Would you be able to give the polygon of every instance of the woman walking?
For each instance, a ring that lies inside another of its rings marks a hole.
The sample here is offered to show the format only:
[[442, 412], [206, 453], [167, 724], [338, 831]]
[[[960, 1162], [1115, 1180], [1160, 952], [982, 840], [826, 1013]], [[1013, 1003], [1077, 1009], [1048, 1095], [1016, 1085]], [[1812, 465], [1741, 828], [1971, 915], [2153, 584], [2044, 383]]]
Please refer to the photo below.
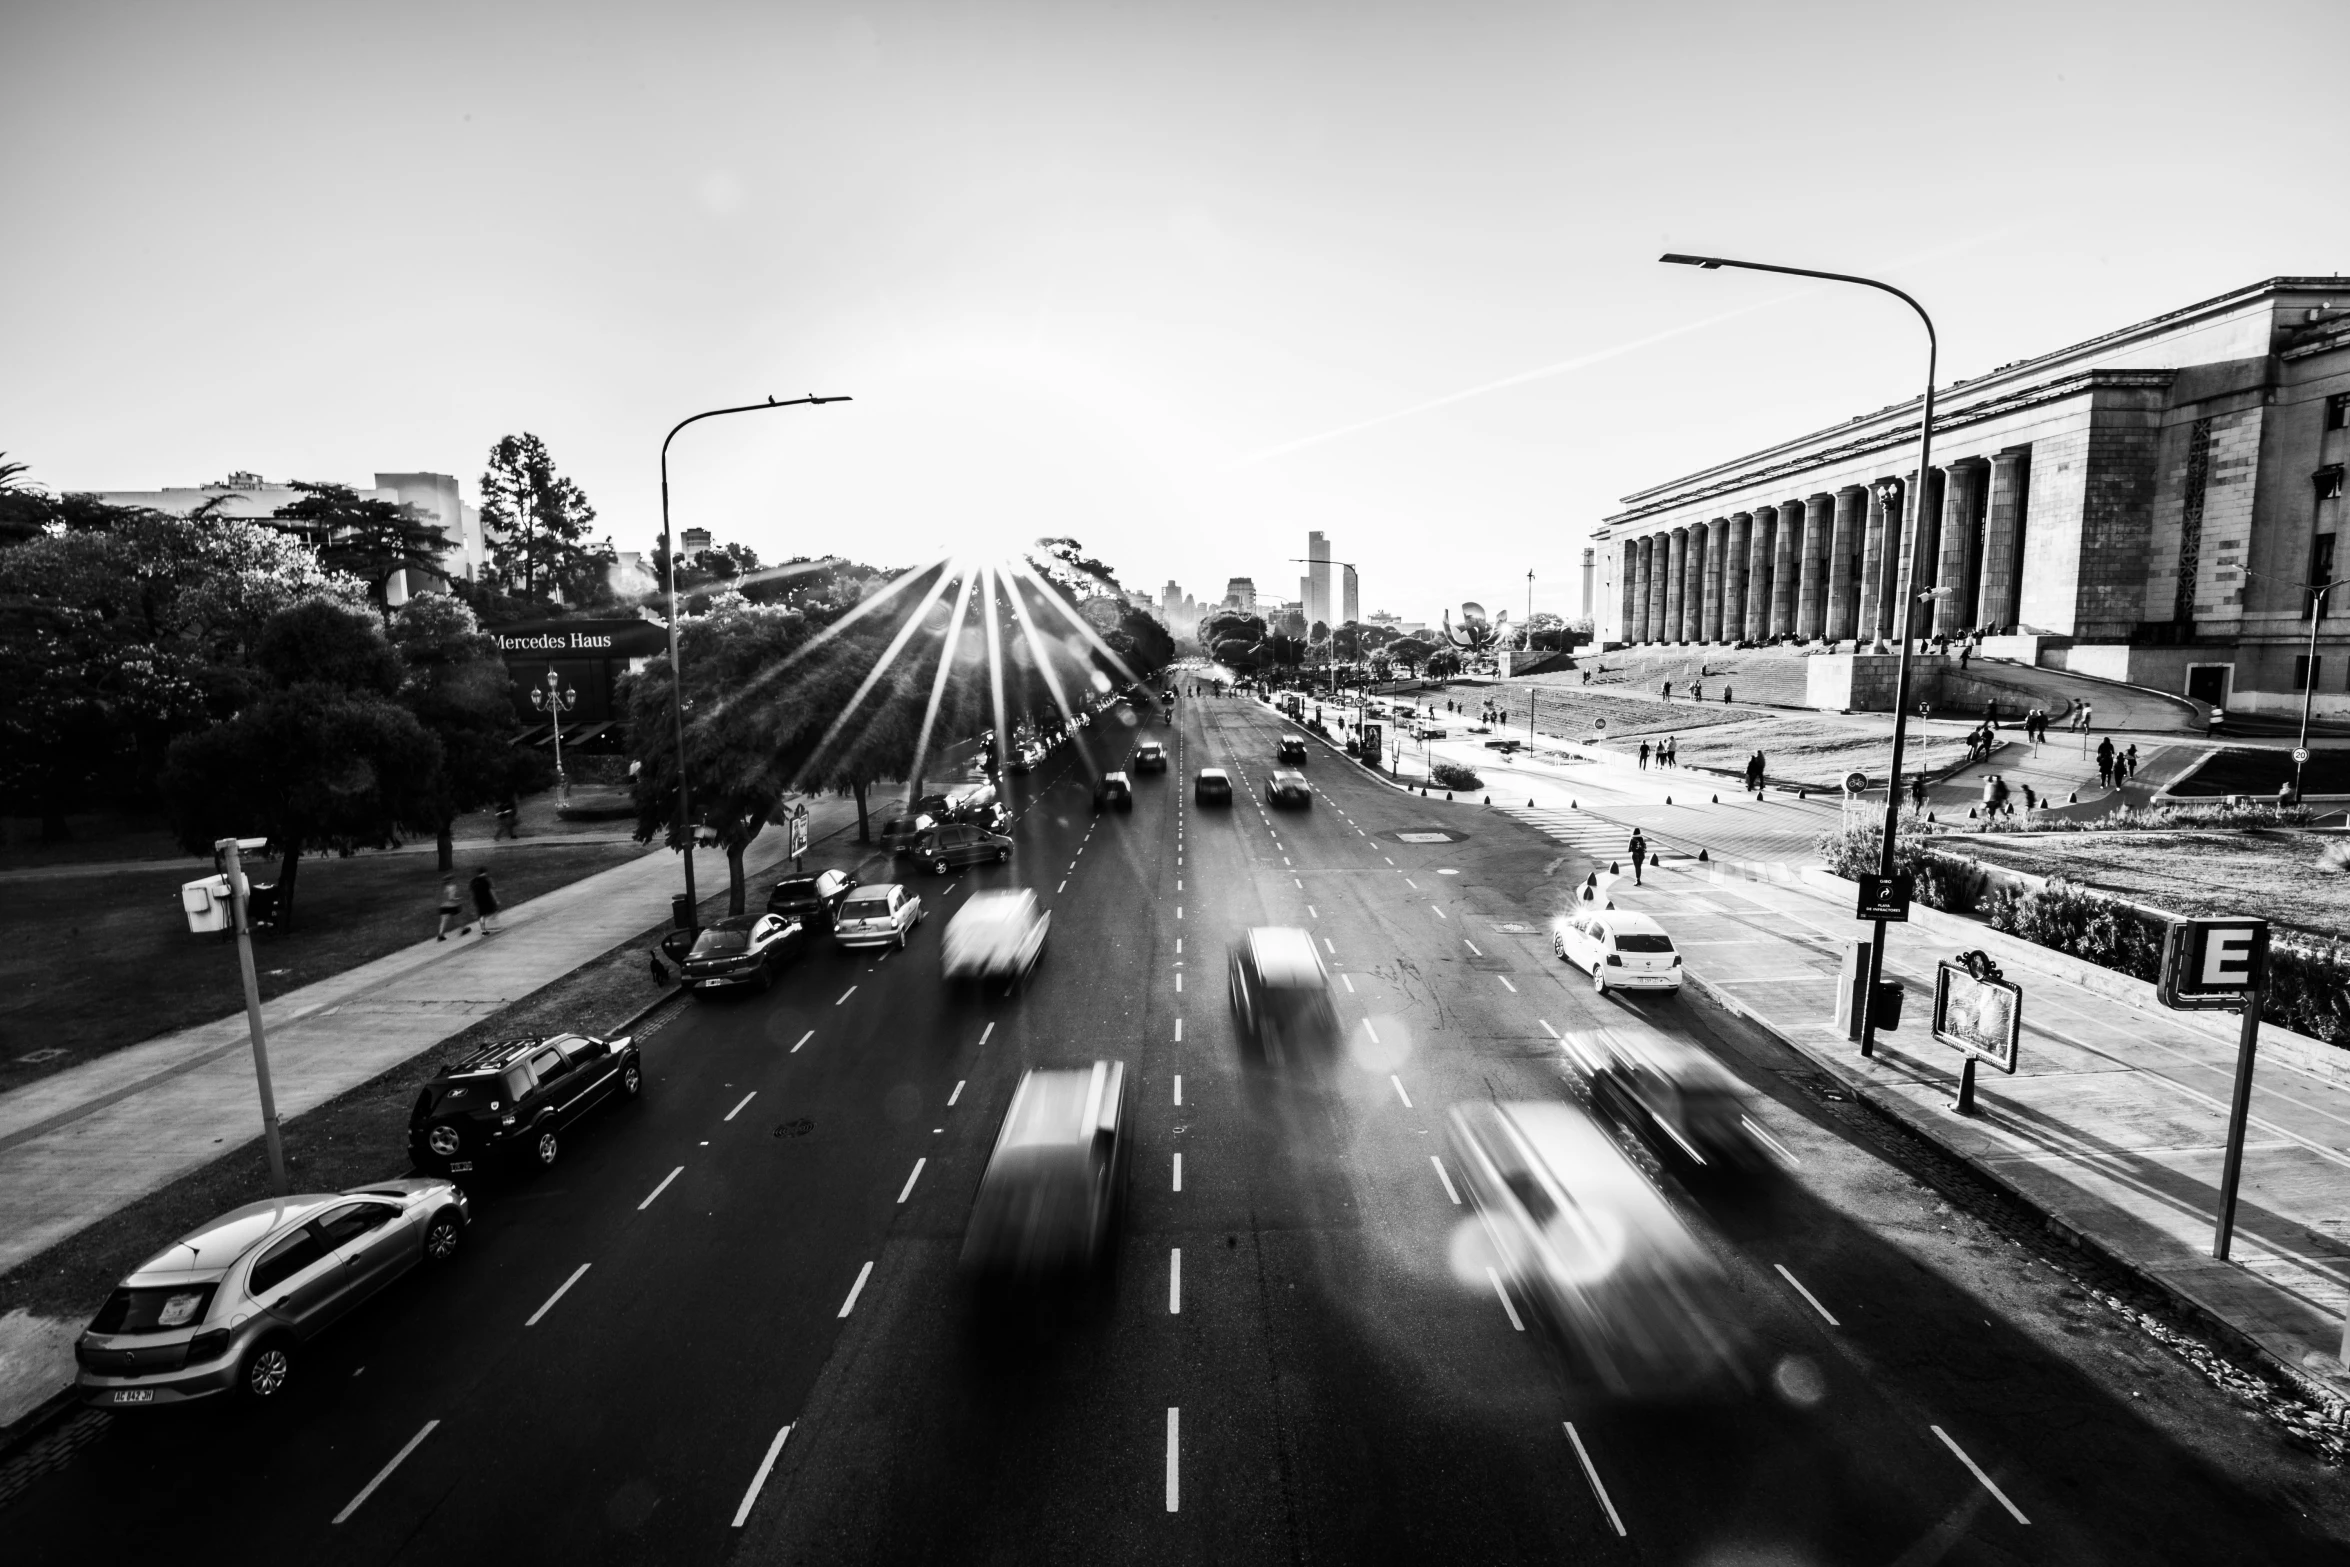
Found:
[[[484, 867], [476, 872], [468, 885], [479, 923], [484, 935], [498, 932], [497, 915], [499, 907], [488, 870]], [[463, 933], [471, 933], [472, 926], [468, 925]]]
[[452, 876], [445, 878], [441, 889], [438, 910], [439, 918], [436, 940], [446, 941], [450, 926], [460, 918], [461, 906], [457, 884]]

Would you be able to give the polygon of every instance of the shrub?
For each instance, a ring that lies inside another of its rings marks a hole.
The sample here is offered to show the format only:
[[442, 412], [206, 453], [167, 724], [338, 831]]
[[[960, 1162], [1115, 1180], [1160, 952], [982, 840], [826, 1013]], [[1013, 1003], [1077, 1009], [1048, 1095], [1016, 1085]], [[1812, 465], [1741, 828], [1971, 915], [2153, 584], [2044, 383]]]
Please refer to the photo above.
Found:
[[[1917, 899], [1930, 908], [1961, 914], [1973, 912], [1986, 894], [1990, 878], [1970, 861], [1929, 848], [1929, 842], [1945, 830], [1937, 826], [1904, 821], [1896, 836], [1894, 870], [1913, 875]], [[1878, 871], [1883, 829], [1874, 823], [1823, 834], [1814, 845], [1832, 873], [1850, 879]]]
[[1450, 761], [1441, 761], [1434, 764], [1431, 770], [1431, 780], [1436, 786], [1455, 791], [1471, 791], [1483, 789], [1482, 777], [1471, 767]]
[[2079, 820], [2039, 817], [2028, 823], [2020, 816], [1994, 819], [1973, 830], [1996, 832], [2044, 831], [2095, 832], [2176, 829], [2230, 829], [2305, 826], [2315, 822], [2317, 812], [2303, 805], [2281, 809], [2267, 804], [2235, 807], [2219, 803], [2207, 805], [2167, 805], [2131, 807], [2099, 817]]

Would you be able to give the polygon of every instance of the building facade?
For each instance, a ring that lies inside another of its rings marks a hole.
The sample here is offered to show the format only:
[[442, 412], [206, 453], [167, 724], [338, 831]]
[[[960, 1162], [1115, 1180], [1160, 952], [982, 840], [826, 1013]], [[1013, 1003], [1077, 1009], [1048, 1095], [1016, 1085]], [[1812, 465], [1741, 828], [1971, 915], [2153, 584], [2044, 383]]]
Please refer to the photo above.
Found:
[[1301, 587], [1302, 610], [1310, 626], [1314, 622], [1333, 624], [1332, 566], [1329, 541], [1321, 531], [1310, 531], [1307, 540], [1309, 572]]
[[1872, 646], [1900, 636], [1906, 594], [1912, 636], [2014, 635], [2018, 657], [2251, 710], [2297, 707], [2307, 678], [2321, 711], [2350, 713], [2350, 592], [2324, 596], [2315, 669], [2307, 658], [2315, 589], [2332, 580], [2350, 427], [2350, 278], [2276, 277], [1938, 391], [1930, 470], [1915, 473], [1920, 404], [1913, 400], [1629, 496], [1592, 536], [1600, 553], [1599, 634], [1617, 644], [1793, 641]]
[[1249, 577], [1229, 578], [1222, 602], [1223, 607], [1252, 615], [1258, 613], [1257, 594], [1253, 579]]
[[1360, 620], [1360, 596], [1357, 569], [1351, 565], [1341, 566], [1342, 578], [1342, 605], [1339, 617], [1333, 624], [1340, 625], [1355, 623]]
[[[359, 499], [405, 504], [441, 530], [446, 545], [441, 558], [445, 577], [477, 579], [487, 559], [479, 510], [463, 502], [454, 476], [426, 472], [376, 473], [373, 488], [354, 488]], [[238, 472], [214, 483], [149, 491], [95, 490], [86, 492], [107, 505], [144, 508], [186, 517], [209, 505], [211, 514], [291, 529], [275, 515], [303, 497], [290, 483], [267, 481], [252, 473]], [[404, 571], [391, 586], [393, 603], [403, 601], [409, 592], [426, 589], [428, 582], [408, 583]]]

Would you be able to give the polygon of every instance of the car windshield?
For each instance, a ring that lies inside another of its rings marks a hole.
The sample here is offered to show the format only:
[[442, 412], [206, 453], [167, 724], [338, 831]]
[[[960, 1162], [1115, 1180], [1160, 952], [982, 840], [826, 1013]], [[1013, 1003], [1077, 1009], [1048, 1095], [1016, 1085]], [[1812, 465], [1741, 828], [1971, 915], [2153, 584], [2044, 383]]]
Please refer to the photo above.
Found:
[[856, 897], [845, 902], [841, 907], [842, 916], [849, 919], [886, 917], [888, 913], [887, 898], [867, 897]]
[[217, 1286], [212, 1282], [161, 1287], [118, 1287], [109, 1297], [91, 1324], [91, 1332], [103, 1334], [133, 1334], [166, 1331], [189, 1326], [201, 1320]]
[[1674, 949], [1669, 938], [1662, 934], [1635, 932], [1619, 932], [1614, 939], [1615, 948], [1620, 952], [1633, 953], [1671, 953]]
[[751, 938], [748, 928], [715, 928], [702, 931], [696, 941], [691, 953], [692, 957], [704, 957], [737, 954], [748, 950]]
[[793, 878], [779, 883], [774, 890], [773, 898], [783, 900], [805, 900], [817, 897], [817, 881], [813, 878]]

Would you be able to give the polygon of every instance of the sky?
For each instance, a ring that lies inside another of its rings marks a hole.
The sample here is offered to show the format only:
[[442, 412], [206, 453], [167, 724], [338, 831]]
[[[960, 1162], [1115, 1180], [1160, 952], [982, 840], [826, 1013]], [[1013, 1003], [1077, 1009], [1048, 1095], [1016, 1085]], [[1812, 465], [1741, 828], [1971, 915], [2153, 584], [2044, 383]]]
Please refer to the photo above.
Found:
[[1662, 250], [1700, 251], [1887, 277], [1936, 313], [1946, 381], [2045, 351], [2274, 274], [2350, 271], [2350, 211], [2335, 196], [2350, 102], [2289, 62], [2339, 35], [2327, 3], [1968, 4], [1118, 4], [229, 4], [12, 1], [0, 16], [0, 185], [12, 220], [0, 254], [0, 447], [53, 489], [150, 488], [256, 473], [366, 485], [375, 471], [452, 471], [473, 491], [496, 438], [539, 433], [622, 550], [647, 549], [660, 528], [659, 449], [669, 425], [702, 408], [817, 392], [855, 400], [698, 424], [671, 449], [672, 517], [775, 558], [835, 552], [881, 566], [1074, 535], [1136, 588], [1219, 596], [1232, 575], [1292, 596], [1309, 528], [1360, 568], [1365, 608], [1428, 619], [1466, 599], [1513, 610], [1580, 614], [1579, 549], [1624, 494], [1917, 393], [1923, 341], [1899, 303], [1863, 290], [1657, 265]]

